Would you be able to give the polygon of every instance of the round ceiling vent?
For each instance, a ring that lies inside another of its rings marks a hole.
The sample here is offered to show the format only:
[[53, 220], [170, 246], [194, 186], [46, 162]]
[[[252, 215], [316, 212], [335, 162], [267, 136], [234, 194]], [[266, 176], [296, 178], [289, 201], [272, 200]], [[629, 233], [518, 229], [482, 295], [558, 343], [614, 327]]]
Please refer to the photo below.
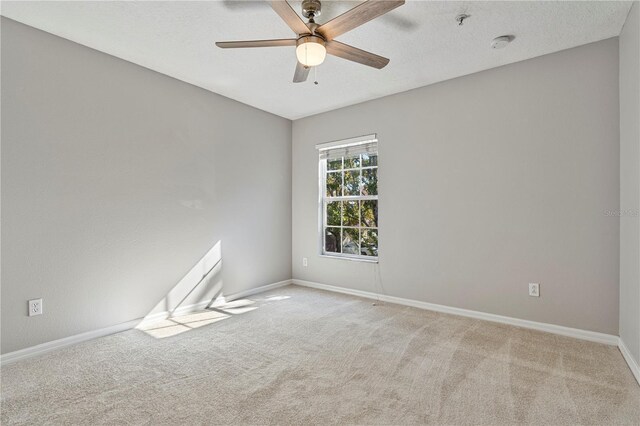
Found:
[[515, 37], [512, 35], [503, 35], [505, 36], [500, 36], [493, 39], [491, 43], [491, 47], [494, 49], [501, 49], [507, 46]]

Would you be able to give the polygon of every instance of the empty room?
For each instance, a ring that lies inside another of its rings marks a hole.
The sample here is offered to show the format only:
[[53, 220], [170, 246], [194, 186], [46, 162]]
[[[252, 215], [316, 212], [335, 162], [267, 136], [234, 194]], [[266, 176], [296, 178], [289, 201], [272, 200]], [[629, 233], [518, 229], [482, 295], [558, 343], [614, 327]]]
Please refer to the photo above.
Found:
[[0, 6], [0, 240], [0, 424], [7, 425], [640, 425], [640, 1], [545, 1], [294, 0], [220, 1], [1, 1]]

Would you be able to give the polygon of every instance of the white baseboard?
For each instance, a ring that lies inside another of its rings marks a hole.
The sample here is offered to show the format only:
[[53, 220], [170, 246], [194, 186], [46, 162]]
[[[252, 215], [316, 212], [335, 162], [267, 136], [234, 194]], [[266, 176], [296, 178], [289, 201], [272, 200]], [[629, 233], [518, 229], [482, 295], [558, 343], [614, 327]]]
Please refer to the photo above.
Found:
[[140, 321], [139, 319], [134, 320], [111, 326], [82, 333], [30, 347], [1, 355], [0, 360], [0, 365], [6, 365], [24, 359], [32, 357], [52, 351], [61, 348], [70, 346], [78, 343], [113, 334], [134, 328]]
[[[618, 346], [624, 358], [636, 379], [640, 385], [640, 368], [631, 355], [623, 341], [617, 336], [590, 331], [508, 317], [414, 300], [362, 291], [301, 280], [293, 279], [270, 284], [228, 295], [222, 296], [215, 301], [221, 303], [234, 300], [292, 284], [372, 299], [439, 312], [512, 325], [595, 342]], [[4, 365], [86, 341], [128, 330], [136, 327], [142, 323], [164, 319], [170, 316], [179, 316], [203, 309], [211, 302], [207, 300], [199, 303], [181, 307], [172, 312], [162, 312], [123, 323], [75, 335], [1, 355], [0, 360], [0, 365]]]
[[274, 289], [292, 284], [293, 280], [290, 279], [278, 282], [251, 289], [224, 296], [224, 301], [231, 301], [250, 296], [256, 294], [268, 291]]
[[[0, 365], [4, 365], [66, 347], [86, 341], [95, 339], [135, 328], [141, 324], [146, 324], [173, 316], [179, 316], [194, 312], [205, 308], [210, 303], [210, 299], [198, 303], [178, 308], [172, 312], [164, 311], [119, 324], [83, 333], [48, 342], [16, 351], [0, 355]], [[226, 301], [234, 300], [288, 285], [292, 283], [290, 279], [254, 288], [218, 298], [217, 300]]]
[[386, 295], [334, 286], [313, 282], [296, 279], [293, 279], [293, 284], [313, 288], [352, 295], [361, 297], [433, 311], [511, 325], [590, 341], [600, 343], [617, 346], [619, 341], [618, 336], [585, 330], [509, 317], [493, 314], [436, 304]]
[[619, 349], [638, 383], [640, 386], [640, 367], [636, 361], [632, 356], [630, 352], [621, 337], [618, 344]]
[[144, 325], [159, 321], [172, 317], [177, 317], [192, 313], [196, 311], [203, 310], [210, 304], [210, 300], [207, 300], [193, 304], [179, 307], [173, 311], [163, 311], [147, 315], [143, 318], [139, 319], [138, 322], [134, 328]]

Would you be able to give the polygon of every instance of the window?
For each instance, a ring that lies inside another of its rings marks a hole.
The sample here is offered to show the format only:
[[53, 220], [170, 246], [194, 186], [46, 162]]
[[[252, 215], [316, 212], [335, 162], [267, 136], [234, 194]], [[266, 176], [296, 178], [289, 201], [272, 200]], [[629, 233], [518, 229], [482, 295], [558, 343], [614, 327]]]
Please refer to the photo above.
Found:
[[378, 147], [375, 135], [368, 136], [318, 145], [320, 156], [320, 230], [321, 254], [326, 255], [359, 259], [378, 260]]

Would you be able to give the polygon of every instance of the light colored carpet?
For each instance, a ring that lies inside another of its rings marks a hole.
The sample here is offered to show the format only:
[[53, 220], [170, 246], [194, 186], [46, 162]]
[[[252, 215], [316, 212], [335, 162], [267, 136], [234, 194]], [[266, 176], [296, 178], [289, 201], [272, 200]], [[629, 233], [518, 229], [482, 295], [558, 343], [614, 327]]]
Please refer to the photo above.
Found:
[[640, 424], [640, 390], [617, 348], [509, 326], [389, 304], [372, 305], [370, 300], [290, 286], [230, 304], [220, 309], [161, 323], [146, 331], [133, 330], [85, 343], [2, 367], [2, 424], [111, 424], [492, 424]]

